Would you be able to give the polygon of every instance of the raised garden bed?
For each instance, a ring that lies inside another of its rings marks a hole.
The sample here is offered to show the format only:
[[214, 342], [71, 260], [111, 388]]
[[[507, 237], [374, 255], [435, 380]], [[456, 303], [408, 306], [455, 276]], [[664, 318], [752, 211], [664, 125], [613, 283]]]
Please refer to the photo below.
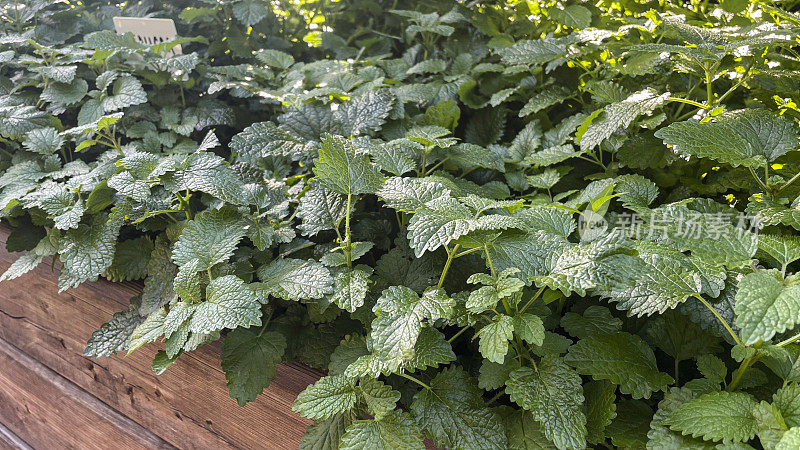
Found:
[[[161, 376], [154, 375], [150, 365], [157, 346], [153, 344], [127, 356], [121, 355], [105, 358], [90, 358], [82, 355], [88, 337], [115, 312], [125, 308], [130, 298], [142, 287], [137, 283], [112, 283], [101, 280], [57, 295], [57, 274], [48, 262], [21, 278], [3, 283], [0, 292], [0, 447], [27, 445], [36, 448], [102, 448], [112, 441], [117, 448], [256, 448], [287, 449], [296, 448], [309, 421], [291, 411], [291, 405], [298, 393], [320, 376], [314, 370], [298, 365], [280, 365], [275, 378], [263, 395], [242, 409], [228, 396], [224, 374], [220, 367], [219, 342], [186, 354]], [[18, 257], [4, 250], [10, 228], [0, 225], [0, 273]]]
[[[800, 445], [800, 131], [800, 17], [794, 4], [783, 2], [393, 0], [256, 0], [108, 2], [0, 0], [0, 217], [19, 229], [7, 238], [8, 250], [28, 251], [0, 275], [0, 393], [0, 431], [9, 445], [25, 448], [158, 447], [423, 450], [427, 442], [452, 450], [647, 448], [799, 449]], [[143, 16], [176, 27], [169, 32], [115, 27]], [[26, 274], [48, 256], [64, 265]], [[299, 362], [326, 372], [317, 382], [312, 371], [279, 364]], [[98, 284], [98, 277], [144, 284]]]

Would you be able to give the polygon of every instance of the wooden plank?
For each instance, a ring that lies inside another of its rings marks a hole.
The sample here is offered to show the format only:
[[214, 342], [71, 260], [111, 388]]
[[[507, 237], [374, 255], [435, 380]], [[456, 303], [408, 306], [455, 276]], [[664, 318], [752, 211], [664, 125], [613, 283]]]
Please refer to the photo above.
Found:
[[[319, 377], [319, 373], [301, 365], [281, 365], [278, 369], [276, 379], [258, 400], [242, 408], [228, 397], [224, 376], [219, 363], [219, 344], [208, 345], [184, 355], [164, 375], [156, 376], [149, 367], [156, 350], [156, 345], [146, 346], [130, 355], [96, 359], [84, 357], [82, 352], [89, 335], [115, 312], [126, 308], [129, 298], [138, 293], [140, 286], [132, 283], [110, 283], [102, 280], [57, 295], [57, 276], [46, 262], [30, 273], [18, 279], [0, 284], [0, 337], [170, 443], [181, 448], [259, 448], [267, 445], [275, 449], [296, 449], [305, 428], [310, 422], [291, 411], [291, 404], [298, 393]], [[6, 253], [4, 245], [0, 245], [0, 272], [4, 271], [18, 256]], [[9, 229], [0, 227], [0, 242], [4, 244]]]
[[104, 449], [111, 443], [125, 449], [174, 448], [155, 435], [101, 402], [42, 364], [26, 355], [15, 347], [0, 339], [0, 388], [0, 419], [16, 436], [23, 436], [24, 442], [38, 448], [69, 448]]
[[30, 446], [15, 434], [7, 427], [2, 423], [0, 421], [0, 450], [34, 450]]

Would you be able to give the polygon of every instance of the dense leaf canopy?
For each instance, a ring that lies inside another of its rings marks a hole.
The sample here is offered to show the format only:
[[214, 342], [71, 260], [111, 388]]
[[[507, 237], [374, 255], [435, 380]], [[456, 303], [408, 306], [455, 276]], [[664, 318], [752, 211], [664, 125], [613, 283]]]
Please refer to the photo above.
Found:
[[[241, 405], [254, 401], [272, 381], [281, 362], [298, 361], [326, 372], [324, 377], [300, 394], [292, 410], [312, 420], [301, 449], [421, 449], [431, 445], [451, 449], [607, 448], [798, 449], [800, 445], [800, 279], [795, 273], [800, 266], [800, 107], [800, 17], [793, 2], [748, 1], [412, 0], [200, 0], [113, 2], [94, 0], [0, 0], [0, 218], [15, 227], [5, 246], [21, 257], [0, 275], [0, 281], [19, 277], [53, 258], [60, 260], [59, 290], [103, 277], [111, 281], [142, 280], [144, 290], [89, 338], [85, 355], [99, 358], [157, 342], [154, 370], [162, 373], [184, 353], [222, 338], [222, 365], [231, 397]], [[173, 18], [180, 37], [153, 45], [113, 31], [113, 16]]]

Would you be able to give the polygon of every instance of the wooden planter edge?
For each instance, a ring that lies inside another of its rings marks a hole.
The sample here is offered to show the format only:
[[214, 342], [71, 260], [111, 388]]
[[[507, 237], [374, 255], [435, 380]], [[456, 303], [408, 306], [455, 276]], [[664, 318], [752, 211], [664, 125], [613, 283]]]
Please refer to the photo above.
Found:
[[[254, 402], [241, 408], [229, 397], [219, 362], [219, 344], [211, 344], [184, 355], [164, 374], [156, 376], [149, 367], [157, 348], [153, 343], [127, 356], [120, 355], [107, 358], [90, 358], [82, 355], [90, 334], [117, 312], [126, 308], [130, 299], [141, 287], [134, 283], [113, 283], [101, 280], [58, 294], [57, 275], [47, 260], [32, 272], [18, 279], [0, 283], [0, 448], [24, 448], [23, 443], [35, 448], [171, 448], [260, 448], [283, 449], [297, 448], [308, 421], [290, 410], [297, 393], [319, 378], [319, 372], [298, 364], [280, 365], [271, 386]], [[0, 274], [21, 254], [9, 254], [4, 247], [11, 228], [0, 224]]]

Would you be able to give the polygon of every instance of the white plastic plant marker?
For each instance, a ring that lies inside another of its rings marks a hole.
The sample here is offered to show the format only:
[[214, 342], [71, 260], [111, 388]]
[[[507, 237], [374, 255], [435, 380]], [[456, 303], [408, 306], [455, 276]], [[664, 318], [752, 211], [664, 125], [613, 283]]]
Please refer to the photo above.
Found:
[[[133, 34], [138, 42], [148, 45], [152, 45], [171, 41], [175, 39], [177, 35], [176, 27], [172, 19], [149, 18], [127, 17], [114, 17], [113, 20], [117, 33], [123, 34], [129, 32]], [[176, 45], [170, 51], [166, 53], [167, 57], [174, 56], [182, 53], [181, 45]]]

